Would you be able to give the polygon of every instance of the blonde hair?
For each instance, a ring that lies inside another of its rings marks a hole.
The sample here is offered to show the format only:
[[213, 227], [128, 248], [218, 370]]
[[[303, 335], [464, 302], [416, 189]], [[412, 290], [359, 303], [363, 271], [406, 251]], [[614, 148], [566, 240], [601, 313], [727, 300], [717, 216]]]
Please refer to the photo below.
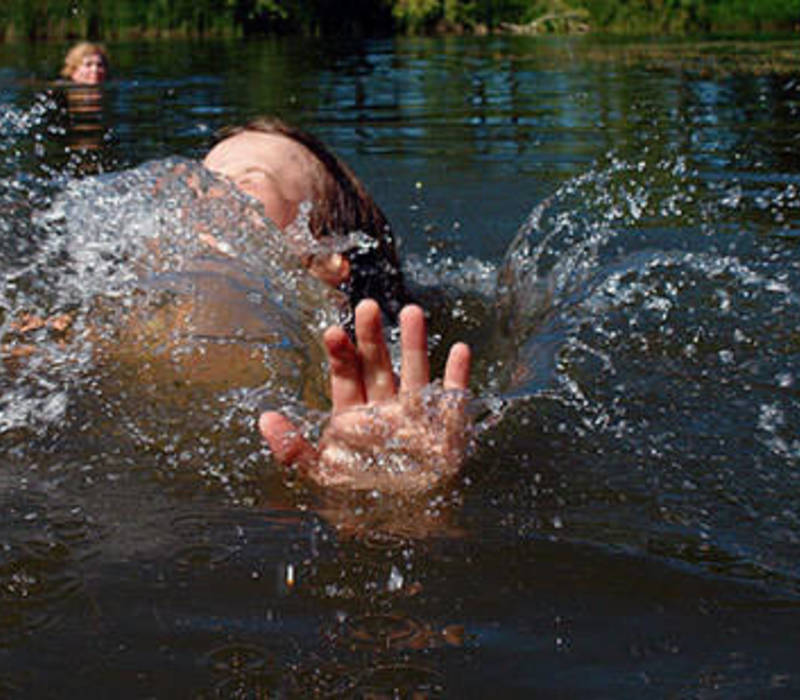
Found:
[[70, 79], [75, 71], [81, 64], [84, 58], [87, 56], [96, 54], [101, 56], [106, 67], [108, 67], [109, 61], [109, 55], [106, 49], [102, 44], [89, 42], [80, 42], [71, 48], [66, 54], [63, 67], [61, 71], [61, 76], [66, 79]]

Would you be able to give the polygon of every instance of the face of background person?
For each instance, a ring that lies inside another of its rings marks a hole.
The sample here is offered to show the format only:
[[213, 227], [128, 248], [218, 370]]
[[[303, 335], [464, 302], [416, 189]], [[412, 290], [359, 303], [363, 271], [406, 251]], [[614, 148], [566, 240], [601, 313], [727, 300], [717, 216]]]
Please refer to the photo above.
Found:
[[90, 53], [83, 57], [80, 63], [71, 75], [71, 80], [76, 83], [88, 85], [96, 85], [105, 81], [107, 73], [107, 69], [105, 61], [102, 55], [98, 53]]

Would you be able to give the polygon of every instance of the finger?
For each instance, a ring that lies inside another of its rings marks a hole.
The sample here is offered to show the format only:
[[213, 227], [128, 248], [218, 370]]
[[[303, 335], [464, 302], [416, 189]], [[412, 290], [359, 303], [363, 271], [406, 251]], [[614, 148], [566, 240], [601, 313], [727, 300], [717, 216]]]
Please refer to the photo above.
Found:
[[424, 313], [420, 307], [415, 305], [409, 305], [404, 307], [400, 314], [402, 360], [401, 377], [401, 389], [405, 391], [417, 391], [425, 387], [430, 381], [429, 361], [428, 357], [426, 325]]
[[361, 367], [367, 401], [382, 401], [393, 397], [396, 391], [390, 356], [383, 333], [379, 305], [373, 300], [367, 299], [360, 302], [356, 308], [355, 315], [355, 326], [358, 354], [361, 360]]
[[361, 368], [361, 362], [356, 349], [345, 331], [337, 325], [328, 329], [323, 336], [323, 340], [328, 356], [330, 368], [331, 397], [334, 413], [365, 403], [366, 395]]
[[468, 388], [471, 365], [471, 351], [468, 345], [464, 343], [456, 343], [451, 347], [446, 364], [444, 376], [443, 385], [446, 390], [455, 389], [463, 390]]
[[295, 465], [307, 472], [317, 462], [317, 453], [313, 446], [305, 439], [299, 431], [287, 418], [276, 412], [264, 412], [259, 419], [259, 431], [268, 444], [276, 460], [280, 463], [286, 465]]

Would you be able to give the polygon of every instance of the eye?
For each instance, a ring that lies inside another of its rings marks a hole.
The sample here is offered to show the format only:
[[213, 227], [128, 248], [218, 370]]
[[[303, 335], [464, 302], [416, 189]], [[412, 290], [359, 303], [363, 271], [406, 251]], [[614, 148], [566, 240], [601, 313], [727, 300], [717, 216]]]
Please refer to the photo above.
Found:
[[267, 178], [266, 173], [260, 171], [250, 170], [236, 178], [236, 183], [241, 185], [249, 183], [259, 183], [264, 182]]

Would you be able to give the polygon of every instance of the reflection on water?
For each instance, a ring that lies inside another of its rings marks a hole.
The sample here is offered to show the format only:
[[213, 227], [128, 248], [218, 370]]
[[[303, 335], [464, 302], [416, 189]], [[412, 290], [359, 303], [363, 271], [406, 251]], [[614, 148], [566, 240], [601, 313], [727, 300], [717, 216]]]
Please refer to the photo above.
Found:
[[83, 151], [89, 151], [101, 148], [106, 132], [103, 100], [104, 94], [102, 88], [97, 86], [70, 86], [64, 89], [66, 101], [66, 110], [69, 121], [66, 144], [69, 149]]
[[[247, 696], [460, 697], [486, 693], [632, 697], [796, 694], [800, 513], [798, 222], [800, 203], [794, 119], [799, 85], [766, 47], [748, 44], [755, 69], [720, 45], [621, 47], [585, 40], [443, 39], [335, 47], [301, 43], [195, 46], [191, 68], [183, 44], [148, 45], [150, 63], [130, 60], [130, 79], [103, 87], [103, 127], [114, 132], [87, 149], [65, 131], [65, 118], [100, 125], [95, 94], [62, 105], [52, 94], [4, 84], [0, 160], [0, 333], [3, 342], [0, 474], [0, 695], [65, 698], [97, 691], [124, 696]], [[356, 166], [399, 227], [410, 276], [436, 308], [432, 342], [438, 354], [459, 336], [476, 346], [477, 451], [456, 488], [417, 499], [315, 492], [271, 464], [253, 429], [258, 409], [276, 405], [317, 427], [326, 409], [319, 331], [342, 312], [294, 263], [289, 246], [246, 200], [203, 171], [195, 161], [210, 130], [254, 111], [275, 111], [312, 127]], [[120, 76], [126, 76], [126, 47], [119, 48]]]

